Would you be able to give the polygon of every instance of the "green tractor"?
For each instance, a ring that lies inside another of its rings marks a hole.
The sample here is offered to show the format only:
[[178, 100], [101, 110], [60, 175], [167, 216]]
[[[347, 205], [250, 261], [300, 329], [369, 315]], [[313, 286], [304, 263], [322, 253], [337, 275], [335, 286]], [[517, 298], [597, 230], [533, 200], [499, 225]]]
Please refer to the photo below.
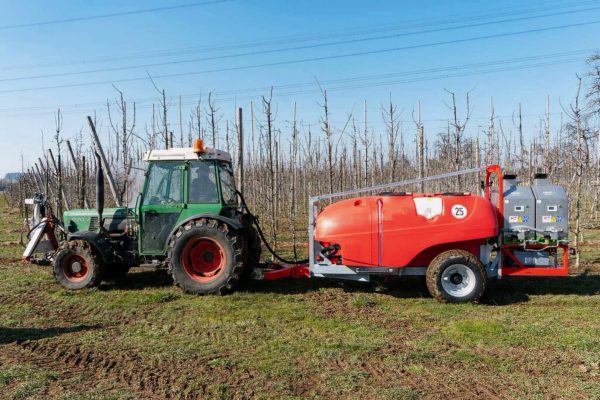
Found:
[[174, 148], [166, 150], [151, 150], [144, 155], [147, 166], [143, 188], [133, 208], [124, 207], [103, 209], [104, 193], [102, 170], [98, 170], [97, 191], [97, 210], [77, 209], [64, 212], [64, 227], [68, 238], [61, 244], [54, 257], [54, 277], [65, 288], [76, 290], [96, 286], [103, 280], [116, 280], [125, 275], [133, 267], [149, 263], [158, 263], [167, 265], [175, 283], [188, 293], [201, 294], [230, 292], [238, 285], [246, 270], [260, 261], [261, 245], [251, 216], [239, 203], [229, 153], [204, 147], [202, 141], [197, 140], [193, 148]]

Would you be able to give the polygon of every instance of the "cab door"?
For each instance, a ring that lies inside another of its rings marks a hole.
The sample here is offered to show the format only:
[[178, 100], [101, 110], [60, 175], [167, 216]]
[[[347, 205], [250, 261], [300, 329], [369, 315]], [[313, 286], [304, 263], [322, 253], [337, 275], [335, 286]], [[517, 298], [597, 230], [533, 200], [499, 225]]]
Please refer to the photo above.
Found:
[[170, 161], [153, 162], [150, 166], [140, 206], [140, 217], [141, 229], [139, 245], [140, 253], [146, 255], [162, 255], [168, 236], [177, 223], [184, 208], [184, 177], [186, 170], [184, 163]]

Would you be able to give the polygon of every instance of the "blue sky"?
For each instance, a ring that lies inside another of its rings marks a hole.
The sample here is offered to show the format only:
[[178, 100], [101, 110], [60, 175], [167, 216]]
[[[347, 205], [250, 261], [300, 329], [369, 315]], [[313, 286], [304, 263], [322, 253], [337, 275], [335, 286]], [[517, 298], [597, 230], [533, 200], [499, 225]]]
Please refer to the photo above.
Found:
[[391, 97], [402, 111], [407, 142], [414, 134], [410, 116], [416, 102], [420, 99], [427, 136], [432, 140], [444, 127], [449, 111], [443, 102], [449, 100], [444, 88], [462, 94], [471, 89], [473, 113], [469, 134], [476, 134], [479, 125], [486, 125], [490, 96], [494, 97], [495, 110], [506, 130], [512, 128], [511, 115], [521, 101], [529, 134], [536, 132], [549, 95], [554, 127], [560, 118], [560, 102], [567, 104], [575, 93], [575, 73], [586, 74], [585, 58], [600, 45], [600, 3], [593, 1], [349, 1], [282, 1], [234, 0], [167, 10], [60, 23], [38, 24], [59, 20], [195, 3], [191, 0], [173, 1], [0, 1], [0, 135], [4, 140], [4, 155], [0, 159], [0, 175], [20, 168], [20, 154], [28, 165], [42, 153], [41, 130], [45, 133], [47, 145], [54, 129], [54, 111], [60, 106], [64, 111], [63, 137], [71, 138], [84, 127], [85, 116], [97, 110], [101, 134], [106, 136], [108, 122], [103, 104], [117, 96], [112, 82], [138, 105], [138, 126], [142, 134], [152, 102], [158, 102], [158, 95], [146, 77], [148, 72], [171, 99], [171, 122], [178, 124], [177, 95], [183, 95], [184, 117], [189, 114], [188, 108], [201, 94], [204, 100], [211, 89], [217, 92], [217, 101], [224, 118], [232, 118], [235, 105], [248, 109], [251, 99], [257, 104], [266, 87], [275, 86], [274, 101], [277, 105], [277, 126], [286, 131], [294, 100], [298, 105], [298, 118], [306, 124], [318, 124], [320, 110], [317, 80], [328, 90], [333, 123], [341, 126], [351, 110], [361, 124], [363, 100], [369, 102], [369, 124], [377, 132], [382, 130], [380, 106]]

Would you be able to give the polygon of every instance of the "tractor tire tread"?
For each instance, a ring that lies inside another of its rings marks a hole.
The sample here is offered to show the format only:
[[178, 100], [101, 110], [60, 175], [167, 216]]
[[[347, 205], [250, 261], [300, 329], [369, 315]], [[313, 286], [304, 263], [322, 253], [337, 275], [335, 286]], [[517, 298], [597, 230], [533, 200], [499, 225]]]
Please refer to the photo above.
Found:
[[57, 250], [54, 258], [53, 275], [56, 281], [60, 283], [65, 288], [73, 290], [78, 290], [64, 286], [59, 276], [60, 272], [56, 266], [56, 262], [61, 260], [63, 254], [61, 253], [68, 251], [77, 251], [74, 249], [82, 249], [90, 259], [91, 263], [95, 266], [92, 269], [92, 276], [89, 282], [81, 289], [95, 287], [101, 284], [105, 274], [104, 264], [101, 258], [93, 249], [89, 242], [80, 239], [78, 240], [65, 241]]
[[[169, 241], [166, 260], [169, 273], [172, 277], [176, 285], [182, 289], [185, 293], [200, 295], [210, 294], [221, 295], [230, 293], [236, 288], [243, 273], [245, 266], [243, 258], [243, 247], [238, 238], [238, 232], [234, 230], [230, 230], [227, 225], [219, 221], [212, 219], [201, 218], [201, 219], [190, 221], [179, 227]], [[200, 292], [192, 290], [177, 279], [173, 266], [172, 259], [172, 254], [176, 244], [183, 234], [195, 228], [203, 228], [216, 229], [224, 233], [233, 250], [233, 269], [225, 282], [213, 290], [206, 292]]]

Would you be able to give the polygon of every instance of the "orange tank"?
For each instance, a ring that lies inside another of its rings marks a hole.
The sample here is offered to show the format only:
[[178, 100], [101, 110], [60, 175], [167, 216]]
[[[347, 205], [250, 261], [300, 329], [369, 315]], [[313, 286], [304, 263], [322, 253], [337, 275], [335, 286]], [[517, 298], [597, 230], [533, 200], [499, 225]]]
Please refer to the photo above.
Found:
[[327, 207], [318, 215], [315, 230], [315, 239], [323, 245], [338, 244], [340, 248], [335, 257], [335, 262], [350, 266], [374, 267], [379, 266], [388, 267], [426, 266], [440, 252], [450, 249], [461, 249], [469, 251], [479, 258], [479, 246], [487, 243], [488, 239], [498, 236], [497, 208], [483, 197], [467, 194], [393, 194], [389, 195], [369, 196], [340, 201]]

